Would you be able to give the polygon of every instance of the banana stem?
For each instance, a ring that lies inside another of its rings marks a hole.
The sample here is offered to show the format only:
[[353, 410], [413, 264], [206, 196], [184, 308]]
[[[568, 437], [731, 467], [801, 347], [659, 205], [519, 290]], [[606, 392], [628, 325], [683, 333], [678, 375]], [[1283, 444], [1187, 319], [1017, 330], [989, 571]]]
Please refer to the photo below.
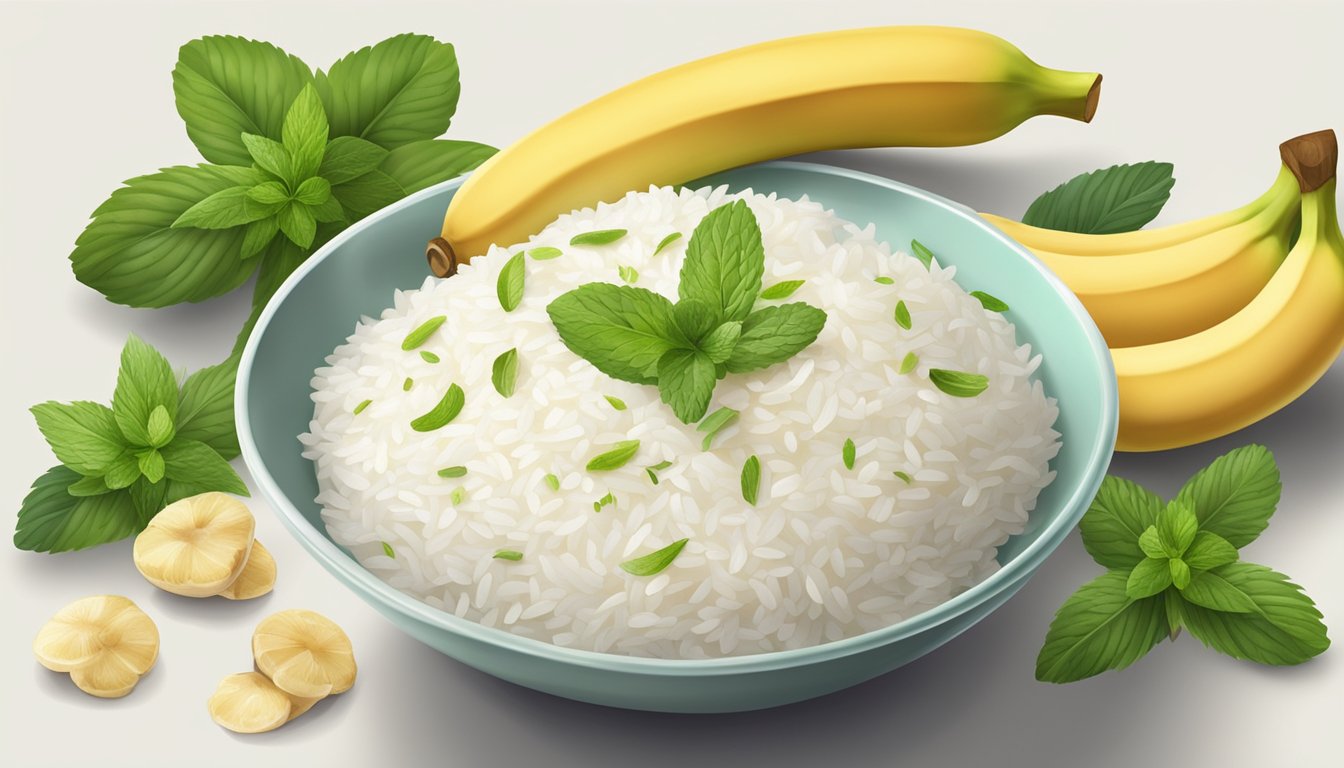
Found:
[[1035, 74], [1033, 87], [1040, 105], [1039, 113], [1051, 114], [1090, 123], [1098, 106], [1102, 77], [1099, 73], [1074, 72], [1041, 67]]
[[1327, 129], [1295, 137], [1280, 144], [1280, 151], [1283, 162], [1295, 175], [1299, 183], [1300, 191], [1305, 194], [1320, 188], [1335, 177], [1338, 157], [1338, 144], [1333, 130]]

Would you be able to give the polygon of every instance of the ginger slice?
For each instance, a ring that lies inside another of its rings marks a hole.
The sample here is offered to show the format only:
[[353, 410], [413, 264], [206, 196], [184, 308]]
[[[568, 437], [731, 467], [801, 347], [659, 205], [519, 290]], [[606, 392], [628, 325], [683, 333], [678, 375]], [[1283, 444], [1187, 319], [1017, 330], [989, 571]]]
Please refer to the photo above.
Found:
[[209, 492], [177, 501], [160, 511], [136, 538], [133, 549], [134, 562], [141, 574], [154, 585], [169, 592], [190, 597], [206, 597], [220, 593], [238, 578], [248, 560], [253, 541], [255, 520], [246, 506], [234, 498], [220, 492]]
[[233, 600], [246, 600], [262, 596], [272, 591], [275, 584], [277, 571], [275, 559], [259, 540], [254, 539], [248, 559], [241, 573], [235, 581], [218, 594], [222, 597]]
[[65, 607], [44, 626], [34, 641], [34, 652], [41, 664], [54, 671], [69, 672], [75, 684], [86, 693], [103, 698], [116, 698], [128, 694], [142, 676], [150, 670], [156, 661], [159, 648], [159, 634], [155, 623], [129, 599], [115, 595], [85, 597]]
[[212, 719], [220, 726], [238, 733], [258, 733], [272, 730], [291, 720], [292, 700], [265, 676], [257, 672], [248, 672], [230, 675], [222, 679], [213, 695], [208, 700], [207, 707]]
[[293, 720], [309, 711], [317, 702], [321, 701], [324, 697], [304, 698], [286, 694], [289, 698], [291, 703], [291, 709], [287, 722]]
[[353, 685], [357, 670], [349, 638], [340, 627], [322, 615], [306, 610], [285, 610], [267, 617], [256, 628], [252, 639], [253, 654], [258, 669], [267, 676], [282, 690], [290, 695], [305, 698], [318, 698], [347, 691]]

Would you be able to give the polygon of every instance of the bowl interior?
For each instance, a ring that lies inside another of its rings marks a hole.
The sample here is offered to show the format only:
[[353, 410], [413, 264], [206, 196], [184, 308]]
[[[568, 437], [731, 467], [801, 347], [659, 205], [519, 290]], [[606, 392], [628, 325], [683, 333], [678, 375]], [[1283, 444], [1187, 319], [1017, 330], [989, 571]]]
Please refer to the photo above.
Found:
[[[907, 252], [914, 238], [932, 250], [941, 263], [955, 265], [963, 288], [985, 290], [1008, 303], [1020, 340], [1045, 355], [1039, 374], [1047, 394], [1061, 401], [1060, 417], [1054, 428], [1063, 434], [1063, 448], [1052, 464], [1058, 477], [1041, 495], [1025, 531], [1001, 546], [997, 557], [1006, 570], [949, 603], [948, 616], [993, 592], [995, 581], [1004, 586], [1035, 568], [1077, 521], [1101, 480], [1114, 444], [1116, 417], [1114, 376], [1104, 342], [1084, 310], [1063, 285], [1029, 254], [966, 208], [917, 189], [866, 174], [812, 164], [777, 162], [737, 169], [710, 177], [703, 182], [796, 198], [806, 195], [862, 226], [872, 221], [880, 238]], [[310, 380], [327, 355], [350, 334], [361, 316], [376, 317], [391, 303], [393, 290], [418, 288], [427, 276], [424, 243], [439, 231], [444, 212], [461, 178], [422, 191], [349, 228], [301, 267], [273, 299], [251, 340], [243, 362], [237, 404], [239, 429], [249, 467], [296, 534], [335, 553], [320, 517], [314, 468], [301, 454], [297, 438], [311, 419]], [[363, 570], [346, 551], [328, 568]]]

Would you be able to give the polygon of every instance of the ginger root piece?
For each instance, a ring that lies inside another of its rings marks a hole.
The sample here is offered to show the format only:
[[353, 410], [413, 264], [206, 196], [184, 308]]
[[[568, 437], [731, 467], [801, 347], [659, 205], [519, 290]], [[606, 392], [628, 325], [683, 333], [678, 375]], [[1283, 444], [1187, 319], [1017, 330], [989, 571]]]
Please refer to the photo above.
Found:
[[213, 695], [208, 699], [207, 707], [213, 721], [226, 729], [239, 733], [258, 733], [273, 730], [291, 719], [292, 706], [291, 699], [265, 676], [257, 672], [248, 672], [228, 676], [222, 679]]
[[287, 722], [295, 719], [308, 711], [319, 701], [326, 697], [304, 698], [286, 694], [289, 698], [291, 702], [291, 710]]
[[233, 600], [246, 600], [262, 596], [272, 591], [275, 585], [277, 570], [276, 563], [273, 557], [260, 541], [254, 539], [250, 553], [241, 574], [227, 587], [218, 594], [222, 597]]
[[142, 575], [155, 586], [173, 593], [190, 597], [206, 597], [218, 594], [237, 580], [247, 563], [253, 543], [255, 520], [246, 506], [236, 499], [220, 492], [209, 492], [177, 501], [160, 511], [134, 540], [133, 555], [135, 565]]
[[61, 610], [38, 633], [33, 645], [35, 655], [44, 666], [55, 671], [70, 673], [73, 682], [86, 693], [103, 698], [115, 698], [127, 695], [156, 662], [159, 648], [159, 634], [155, 623], [129, 599], [115, 595], [100, 595], [77, 600]]
[[253, 654], [258, 669], [275, 683], [284, 693], [303, 698], [320, 698], [330, 694], [338, 694], [350, 689], [356, 678], [356, 665], [348, 636], [337, 625], [318, 613], [305, 610], [286, 610], [269, 616], [258, 625], [252, 639]]

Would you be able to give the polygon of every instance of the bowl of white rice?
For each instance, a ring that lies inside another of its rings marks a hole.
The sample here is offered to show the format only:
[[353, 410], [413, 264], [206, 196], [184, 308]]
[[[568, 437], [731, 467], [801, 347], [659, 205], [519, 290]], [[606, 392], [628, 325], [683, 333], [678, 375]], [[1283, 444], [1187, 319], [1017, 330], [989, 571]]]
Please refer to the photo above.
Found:
[[[500, 244], [446, 278], [427, 277], [423, 253], [461, 179], [425, 190], [352, 226], [302, 265], [266, 308], [243, 354], [235, 409], [245, 460], [263, 494], [304, 547], [341, 581], [412, 636], [454, 658], [505, 680], [564, 697], [620, 707], [679, 712], [739, 711], [779, 705], [839, 690], [891, 670], [946, 643], [1014, 595], [1078, 521], [1105, 474], [1116, 433], [1116, 388], [1107, 347], [1079, 302], [1036, 259], [963, 206], [887, 179], [819, 165], [779, 161], [736, 170], [680, 188], [656, 187], [562, 216], [523, 243]], [[581, 355], [547, 310], [558, 298], [595, 282], [637, 288], [675, 301], [693, 231], [712, 211], [743, 203], [758, 225], [765, 260], [756, 310], [800, 301], [826, 313], [816, 337], [789, 358], [726, 376], [722, 367], [704, 418], [682, 421], [653, 385], [614, 378]]]

